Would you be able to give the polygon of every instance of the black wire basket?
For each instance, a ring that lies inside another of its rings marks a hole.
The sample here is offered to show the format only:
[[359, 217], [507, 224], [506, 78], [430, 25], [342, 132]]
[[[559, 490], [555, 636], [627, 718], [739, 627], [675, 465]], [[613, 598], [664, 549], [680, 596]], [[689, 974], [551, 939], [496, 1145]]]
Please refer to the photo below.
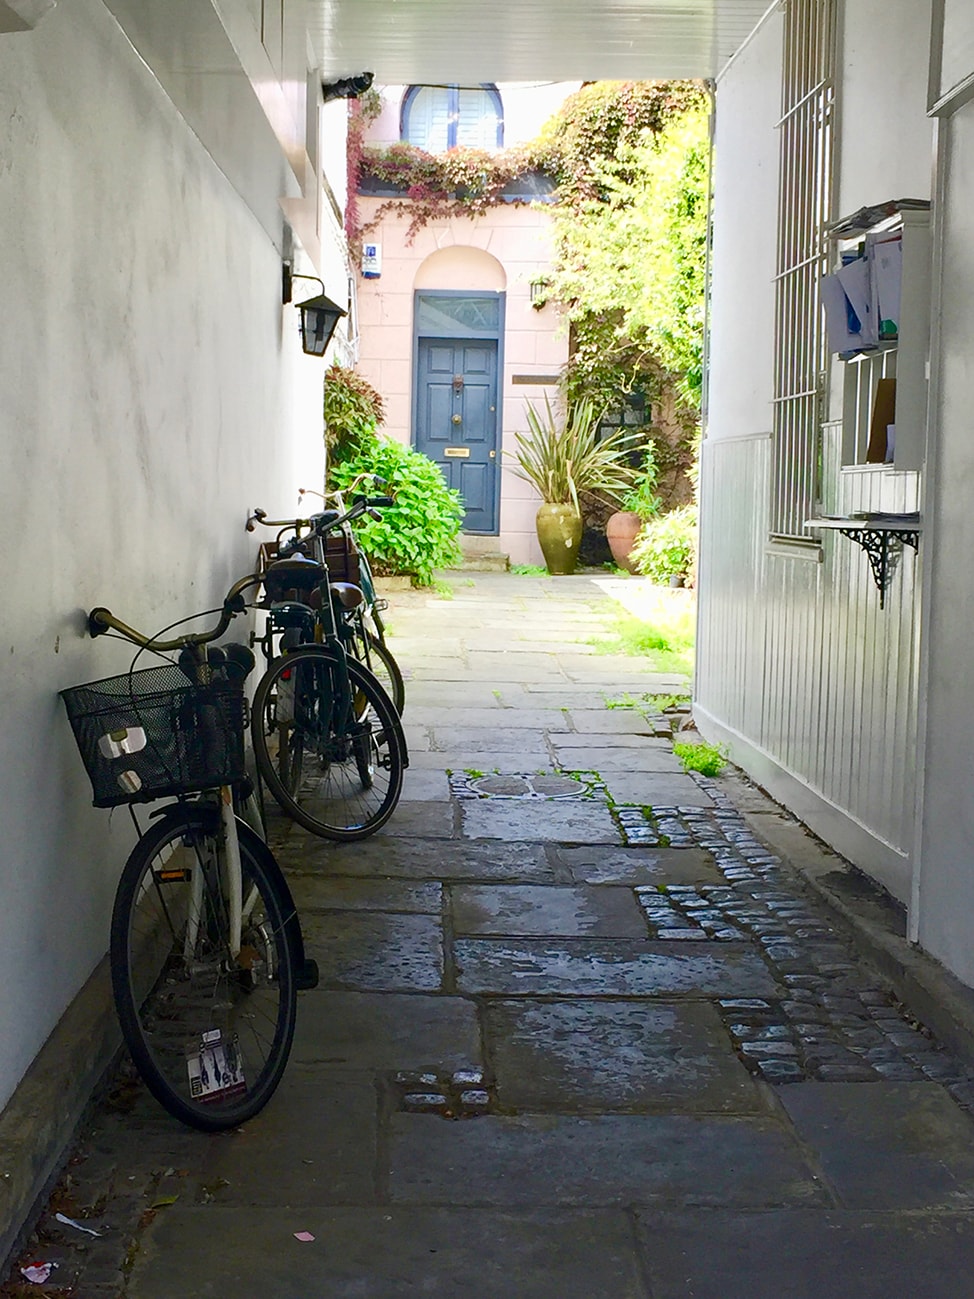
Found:
[[94, 793], [93, 806], [106, 808], [201, 790], [235, 782], [245, 777], [244, 738], [246, 706], [241, 683], [217, 679], [203, 686], [194, 682], [175, 664], [164, 664], [60, 691]]

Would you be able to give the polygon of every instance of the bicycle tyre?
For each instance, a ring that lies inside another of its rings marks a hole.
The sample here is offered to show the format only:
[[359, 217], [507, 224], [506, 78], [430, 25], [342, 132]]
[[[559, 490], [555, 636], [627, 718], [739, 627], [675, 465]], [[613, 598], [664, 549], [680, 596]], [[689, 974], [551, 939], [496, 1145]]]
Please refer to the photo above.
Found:
[[386, 644], [359, 622], [354, 626], [354, 636], [350, 648], [356, 659], [376, 677], [391, 699], [398, 714], [402, 716], [405, 704], [405, 687], [401, 671], [397, 662]]
[[[116, 895], [111, 928], [110, 961], [114, 996], [122, 1033], [134, 1063], [153, 1096], [177, 1119], [204, 1132], [237, 1127], [264, 1107], [281, 1080], [291, 1048], [296, 1018], [295, 950], [293, 905], [273, 876], [275, 866], [266, 849], [245, 824], [238, 825], [245, 906], [241, 953], [231, 958], [226, 935], [226, 903], [219, 881], [223, 837], [218, 810], [207, 804], [190, 804], [154, 825], [135, 847], [123, 870]], [[190, 937], [194, 874], [201, 880], [200, 919], [195, 938]], [[219, 1086], [211, 1087], [210, 1070]]]
[[[366, 839], [388, 821], [398, 804], [406, 762], [400, 722], [393, 703], [376, 678], [353, 659], [347, 659], [348, 680], [353, 696], [353, 719], [343, 726], [336, 724], [339, 664], [335, 651], [330, 646], [304, 646], [274, 661], [257, 686], [252, 713], [252, 738], [257, 767], [283, 812], [312, 833], [341, 843]], [[280, 682], [284, 677], [295, 692], [296, 704], [288, 725], [300, 728], [304, 758], [302, 786], [292, 794], [279, 777], [276, 751], [280, 740], [275, 711]]]

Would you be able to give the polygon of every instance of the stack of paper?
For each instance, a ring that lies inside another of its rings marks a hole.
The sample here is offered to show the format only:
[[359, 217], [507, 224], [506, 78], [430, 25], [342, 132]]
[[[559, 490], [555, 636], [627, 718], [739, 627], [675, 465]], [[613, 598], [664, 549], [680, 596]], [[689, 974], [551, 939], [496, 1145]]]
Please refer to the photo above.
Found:
[[848, 257], [834, 274], [823, 276], [820, 287], [821, 297], [826, 316], [826, 327], [829, 351], [845, 356], [876, 348], [880, 342], [895, 341], [898, 335], [902, 273], [902, 235], [898, 231], [867, 235], [859, 254]]

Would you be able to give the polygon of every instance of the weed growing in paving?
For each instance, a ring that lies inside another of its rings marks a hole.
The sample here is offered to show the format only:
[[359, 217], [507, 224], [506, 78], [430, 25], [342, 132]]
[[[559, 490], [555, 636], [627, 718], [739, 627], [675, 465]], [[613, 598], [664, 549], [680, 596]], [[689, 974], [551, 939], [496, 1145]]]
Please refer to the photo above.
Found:
[[516, 564], [510, 566], [510, 573], [520, 576], [545, 577], [549, 575], [546, 567], [526, 564]]
[[655, 600], [642, 617], [629, 612], [616, 614], [603, 633], [589, 641], [598, 652], [607, 654], [622, 653], [644, 657], [655, 671], [688, 678], [692, 674], [694, 659], [695, 619], [692, 605], [686, 601], [667, 601], [663, 592], [657, 592]]
[[645, 718], [660, 714], [672, 709], [682, 709], [690, 703], [690, 696], [681, 694], [646, 694], [637, 696], [627, 693], [619, 696], [605, 699], [605, 705], [607, 709], [631, 708]]
[[705, 742], [678, 742], [673, 743], [673, 751], [680, 761], [685, 771], [695, 771], [706, 776], [718, 776], [727, 764], [727, 751], [723, 746], [709, 744]]

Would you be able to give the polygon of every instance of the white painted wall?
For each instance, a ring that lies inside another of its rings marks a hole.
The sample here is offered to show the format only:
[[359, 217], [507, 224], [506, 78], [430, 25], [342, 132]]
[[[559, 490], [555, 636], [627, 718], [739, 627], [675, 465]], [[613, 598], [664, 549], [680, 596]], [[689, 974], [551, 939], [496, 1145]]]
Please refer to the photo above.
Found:
[[923, 111], [927, 92], [931, 7], [930, 0], [848, 0], [840, 6], [841, 94], [838, 163], [837, 213], [844, 214], [888, 198], [929, 197], [933, 156], [930, 124]]
[[[912, 551], [906, 551], [882, 612], [864, 555], [849, 540], [834, 536], [801, 558], [768, 547], [773, 320], [781, 18], [772, 13], [722, 76], [717, 86], [715, 237], [708, 435], [703, 447], [698, 659], [694, 711], [707, 735], [729, 742], [735, 759], [822, 836], [906, 901], [911, 893], [918, 686], [916, 647], [919, 573]], [[845, 6], [837, 127], [841, 182], [835, 213], [888, 198], [929, 196], [931, 128], [925, 112], [929, 4], [858, 0]], [[834, 514], [859, 509], [913, 510], [919, 504], [919, 474], [842, 468], [839, 427], [827, 422], [823, 442], [823, 508]]]
[[971, 435], [971, 412], [974, 407], [974, 358], [971, 351], [974, 305], [974, 103], [969, 103], [943, 122], [943, 277], [934, 312], [939, 322], [939, 362], [934, 362], [939, 393], [931, 423], [931, 476], [928, 483], [924, 533], [924, 578], [929, 597], [924, 629], [928, 658], [923, 682], [927, 705], [920, 760], [924, 773], [916, 910], [918, 941], [969, 984], [974, 985], [974, 944], [971, 939], [971, 919], [974, 914], [974, 809], [969, 702], [974, 681], [974, 588], [971, 581], [969, 557], [974, 551], [974, 442]]
[[[3, 632], [0, 641], [0, 988], [0, 1105], [8, 1099], [30, 1061], [106, 949], [110, 908], [119, 869], [134, 837], [126, 814], [96, 811], [56, 689], [111, 674], [130, 661], [123, 645], [83, 635], [83, 610], [105, 603], [135, 626], [155, 630], [194, 610], [211, 608], [252, 562], [255, 543], [242, 527], [249, 508], [290, 509], [301, 480], [322, 475], [320, 361], [301, 356], [295, 311], [281, 306], [282, 198], [300, 193], [293, 169], [248, 117], [236, 118], [242, 146], [277, 163], [264, 169], [242, 166], [225, 113], [242, 77], [225, 77], [225, 103], [209, 102], [185, 70], [164, 88], [102, 0], [72, 0], [53, 9], [33, 33], [0, 36], [0, 280], [0, 514], [2, 518]], [[137, 10], [149, 34], [167, 31], [167, 0], [143, 0]], [[182, 37], [192, 46], [194, 21], [214, 18], [207, 4], [184, 7]], [[258, 105], [252, 92], [239, 100], [244, 113]]]
[[780, 13], [772, 16], [743, 50], [718, 85], [715, 102], [713, 269], [711, 316], [713, 323], [706, 436], [712, 438], [751, 436], [759, 432], [769, 435], [772, 427], [774, 300], [770, 287], [775, 273], [778, 164], [778, 138], [774, 125], [779, 114], [780, 94], [777, 71], [780, 61], [782, 22]]

